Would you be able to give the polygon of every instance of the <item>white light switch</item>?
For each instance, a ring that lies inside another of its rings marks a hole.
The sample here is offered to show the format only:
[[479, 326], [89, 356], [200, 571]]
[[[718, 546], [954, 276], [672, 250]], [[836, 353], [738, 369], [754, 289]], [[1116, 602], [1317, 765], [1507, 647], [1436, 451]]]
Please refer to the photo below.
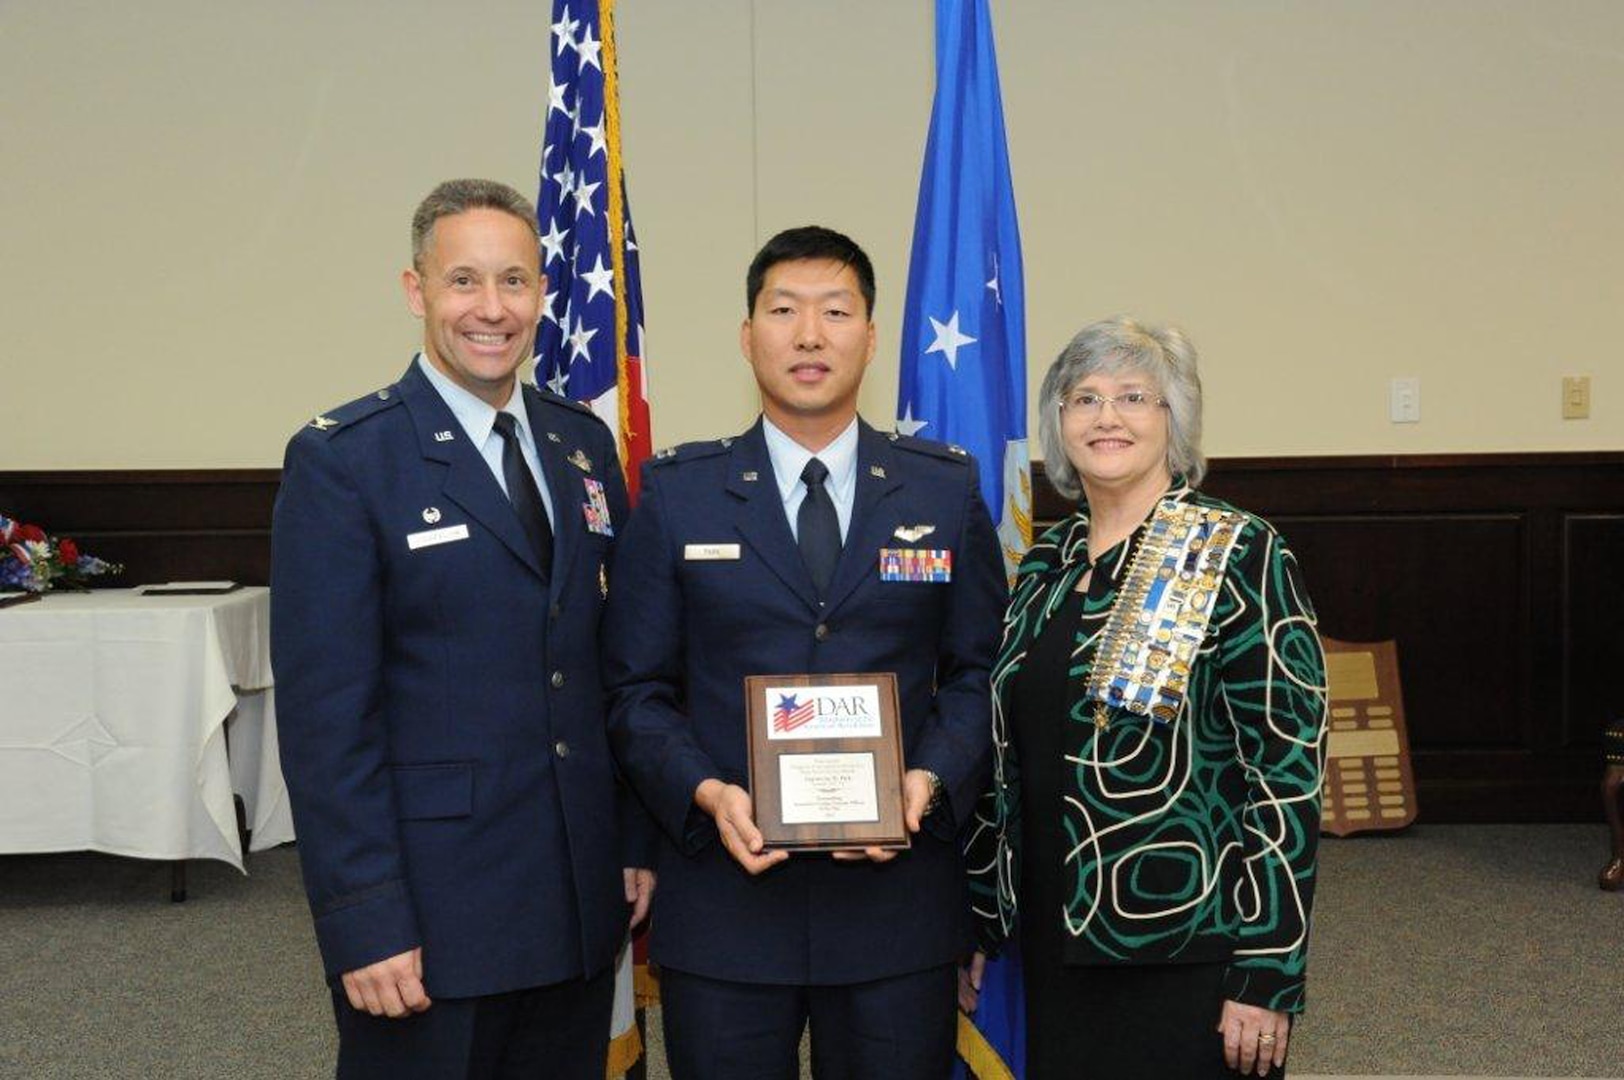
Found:
[[1418, 377], [1393, 377], [1390, 382], [1390, 421], [1397, 423], [1405, 423], [1420, 422], [1420, 383]]

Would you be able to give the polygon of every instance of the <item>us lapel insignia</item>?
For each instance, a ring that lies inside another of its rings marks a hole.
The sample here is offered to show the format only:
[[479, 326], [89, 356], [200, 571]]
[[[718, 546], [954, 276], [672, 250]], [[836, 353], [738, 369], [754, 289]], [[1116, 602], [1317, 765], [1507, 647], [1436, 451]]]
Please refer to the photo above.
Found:
[[561, 443], [561, 438], [557, 433], [550, 431], [546, 433], [549, 441], [555, 443]]
[[741, 480], [747, 482], [756, 482], [759, 476], [758, 472], [754, 470], [741, 472]]
[[573, 465], [584, 472], [592, 472], [592, 462], [582, 450], [577, 449], [568, 456], [567, 460]]
[[436, 507], [431, 506], [423, 509], [421, 516], [424, 522], [431, 525], [440, 521], [442, 517], [442, 512]]
[[309, 424], [321, 432], [337, 426], [338, 422], [324, 415], [317, 415]]
[[870, 466], [869, 471], [871, 476], [880, 479], [886, 479], [886, 470], [881, 466], [876, 464]]
[[434, 432], [434, 441], [442, 443], [452, 441], [454, 437], [453, 433], [449, 430]]

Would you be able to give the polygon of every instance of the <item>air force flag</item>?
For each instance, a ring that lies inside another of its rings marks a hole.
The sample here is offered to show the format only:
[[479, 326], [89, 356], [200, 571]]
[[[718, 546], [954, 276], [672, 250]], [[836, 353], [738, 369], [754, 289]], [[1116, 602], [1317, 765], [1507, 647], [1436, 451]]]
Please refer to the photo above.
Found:
[[1007, 574], [1011, 577], [1030, 539], [1030, 478], [1026, 431], [1024, 310], [1022, 258], [1008, 158], [992, 30], [986, 0], [936, 0], [937, 83], [917, 209], [903, 326], [897, 430], [964, 446], [980, 461], [982, 490], [1002, 543]]
[[[980, 462], [982, 492], [999, 532], [1007, 576], [1011, 577], [1031, 540], [1031, 490], [1026, 430], [1024, 306], [1022, 262], [990, 17], [986, 0], [936, 0], [937, 83], [917, 209], [903, 326], [897, 430], [957, 444], [971, 451]], [[1004, 1080], [1024, 1074], [1024, 1018], [1019, 961], [1014, 947], [987, 965], [975, 1021], [960, 1016], [960, 1077], [966, 1065], [981, 1080]]]

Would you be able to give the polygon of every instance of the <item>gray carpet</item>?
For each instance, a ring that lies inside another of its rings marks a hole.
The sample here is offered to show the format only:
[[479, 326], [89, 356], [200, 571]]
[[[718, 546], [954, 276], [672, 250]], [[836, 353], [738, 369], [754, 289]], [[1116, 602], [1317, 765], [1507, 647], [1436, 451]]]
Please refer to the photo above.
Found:
[[[1309, 1013], [1297, 1032], [1292, 1076], [1624, 1077], [1624, 895], [1602, 894], [1593, 883], [1606, 849], [1601, 827], [1576, 826], [1422, 826], [1396, 837], [1325, 842], [1312, 953]], [[331, 1075], [331, 1020], [292, 848], [254, 855], [246, 879], [222, 864], [192, 863], [190, 901], [171, 906], [165, 865], [86, 854], [0, 857], [0, 1077], [33, 1080], [96, 1077], [314, 1078]], [[656, 1045], [649, 1076], [664, 1077]]]

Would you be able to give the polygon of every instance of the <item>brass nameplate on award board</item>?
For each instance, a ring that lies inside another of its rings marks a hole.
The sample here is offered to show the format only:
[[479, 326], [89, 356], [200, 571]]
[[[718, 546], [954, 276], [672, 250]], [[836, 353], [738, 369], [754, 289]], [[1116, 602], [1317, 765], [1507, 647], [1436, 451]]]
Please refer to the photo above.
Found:
[[870, 847], [905, 850], [911, 844], [903, 815], [902, 780], [904, 769], [896, 678], [893, 673], [746, 676], [750, 787], [756, 823], [768, 848], [796, 851], [824, 851]]

